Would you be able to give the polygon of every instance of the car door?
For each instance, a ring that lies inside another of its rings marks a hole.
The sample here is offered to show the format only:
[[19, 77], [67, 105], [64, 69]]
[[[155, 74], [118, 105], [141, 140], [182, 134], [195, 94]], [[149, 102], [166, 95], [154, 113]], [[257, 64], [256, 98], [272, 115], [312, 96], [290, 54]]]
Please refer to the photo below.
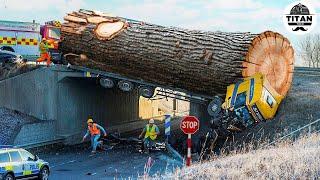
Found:
[[0, 154], [0, 174], [4, 174], [8, 172], [8, 171], [12, 171], [10, 170], [11, 168], [11, 166], [10, 157], [8, 153], [9, 152], [3, 152], [1, 153]]
[[12, 166], [11, 165], [11, 170], [13, 171], [16, 178], [23, 177], [23, 166], [22, 159], [19, 152], [17, 151], [19, 150], [15, 150], [13, 151], [9, 151], [10, 159]]
[[34, 155], [29, 152], [25, 150], [22, 149], [19, 151], [23, 161], [24, 175], [35, 175], [39, 174], [39, 168], [35, 159], [36, 159]]

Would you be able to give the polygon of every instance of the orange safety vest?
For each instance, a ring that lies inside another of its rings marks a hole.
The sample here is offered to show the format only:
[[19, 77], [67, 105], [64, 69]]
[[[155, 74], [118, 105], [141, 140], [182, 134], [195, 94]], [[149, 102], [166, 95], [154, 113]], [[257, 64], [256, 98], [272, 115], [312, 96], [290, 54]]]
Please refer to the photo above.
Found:
[[91, 136], [100, 134], [100, 130], [101, 129], [97, 128], [97, 124], [95, 123], [93, 123], [92, 127], [88, 126], [89, 131], [91, 135]]
[[44, 54], [48, 52], [48, 44], [44, 42], [41, 42], [39, 46], [40, 54]]

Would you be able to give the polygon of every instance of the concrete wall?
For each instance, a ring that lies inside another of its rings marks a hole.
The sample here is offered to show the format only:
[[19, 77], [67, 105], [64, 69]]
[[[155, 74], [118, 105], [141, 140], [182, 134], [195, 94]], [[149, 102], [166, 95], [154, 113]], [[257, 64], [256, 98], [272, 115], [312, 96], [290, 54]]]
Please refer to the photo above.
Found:
[[31, 146], [35, 144], [36, 143], [40, 143], [54, 140], [59, 139], [59, 138], [56, 133], [56, 121], [44, 121], [40, 122], [23, 125], [20, 131], [16, 137], [14, 141], [13, 145], [22, 147]]
[[116, 88], [112, 89], [106, 89], [100, 86], [96, 78], [66, 78], [58, 83], [59, 88], [58, 105], [59, 103], [58, 114], [58, 120], [59, 118], [58, 126], [59, 132], [64, 135], [73, 134], [77, 134], [81, 129], [80, 133], [84, 133], [83, 131], [86, 127], [86, 122], [89, 116], [91, 116], [95, 122], [96, 121], [108, 129], [108, 127], [121, 124], [127, 122], [133, 121], [138, 119], [138, 96], [137, 91], [131, 92], [129, 93], [123, 92]]
[[0, 82], [0, 107], [5, 107], [13, 110], [17, 110], [21, 112], [35, 117], [41, 120], [51, 120], [56, 121], [56, 126], [52, 127], [58, 136], [70, 137], [75, 135], [82, 136], [86, 128], [86, 121], [88, 116], [92, 116], [95, 121], [108, 128], [109, 126], [118, 125], [125, 122], [130, 122], [138, 119], [138, 95], [137, 91], [126, 93], [121, 91], [116, 88], [112, 89], [106, 89], [102, 88], [96, 78], [88, 78], [83, 76], [83, 73], [57, 67], [42, 68], [1, 81]]
[[56, 119], [55, 110], [52, 105], [56, 103], [56, 88], [52, 87], [55, 85], [55, 79], [54, 72], [46, 69], [41, 68], [27, 73], [16, 76], [12, 78], [0, 81], [0, 106], [5, 107], [9, 109], [16, 110], [35, 117], [42, 120], [46, 120], [51, 119], [51, 120]]

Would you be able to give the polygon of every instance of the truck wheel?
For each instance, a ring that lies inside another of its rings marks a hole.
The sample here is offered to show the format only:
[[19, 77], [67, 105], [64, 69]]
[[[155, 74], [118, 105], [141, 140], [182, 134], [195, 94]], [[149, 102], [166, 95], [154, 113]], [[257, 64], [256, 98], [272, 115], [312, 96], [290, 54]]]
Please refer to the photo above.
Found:
[[139, 89], [139, 94], [144, 97], [147, 98], [152, 98], [154, 94], [155, 90], [155, 89], [154, 87], [146, 86], [141, 86]]
[[48, 180], [49, 176], [49, 171], [48, 167], [44, 166], [40, 171], [39, 178], [37, 179], [42, 180]]
[[9, 173], [4, 176], [4, 180], [14, 180], [15, 179], [13, 175]]
[[213, 117], [219, 116], [217, 115], [220, 113], [221, 109], [222, 101], [220, 97], [216, 96], [215, 96], [213, 100], [209, 103], [207, 110], [209, 115]]

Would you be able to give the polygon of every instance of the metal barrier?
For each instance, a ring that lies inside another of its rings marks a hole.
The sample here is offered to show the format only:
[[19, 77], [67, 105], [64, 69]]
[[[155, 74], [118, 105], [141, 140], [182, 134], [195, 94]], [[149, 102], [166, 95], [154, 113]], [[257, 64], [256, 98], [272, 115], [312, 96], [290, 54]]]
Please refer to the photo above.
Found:
[[[308, 134], [310, 135], [312, 132], [312, 125], [319, 124], [320, 124], [320, 119], [318, 119], [306, 125], [291, 132], [290, 133], [275, 140], [270, 143], [269, 143], [265, 146], [267, 147], [271, 145], [276, 143], [277, 142], [292, 136], [299, 132], [303, 130], [308, 129]], [[319, 130], [313, 132], [317, 133], [320, 132], [320, 128]]]

